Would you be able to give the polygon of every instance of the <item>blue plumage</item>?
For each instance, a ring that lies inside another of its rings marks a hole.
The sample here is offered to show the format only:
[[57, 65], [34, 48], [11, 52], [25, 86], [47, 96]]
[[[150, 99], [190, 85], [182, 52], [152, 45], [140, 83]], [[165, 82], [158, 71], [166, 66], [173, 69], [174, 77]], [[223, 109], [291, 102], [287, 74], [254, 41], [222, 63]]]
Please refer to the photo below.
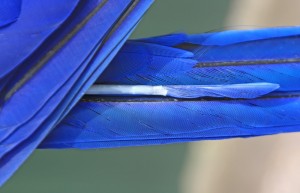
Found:
[[[2, 0], [0, 4], [0, 45], [1, 51], [0, 92], [0, 186], [8, 179], [37, 147], [44, 148], [99, 148], [162, 144], [200, 140], [259, 136], [300, 130], [299, 108], [300, 104], [300, 27], [292, 27], [237, 31], [218, 32], [192, 35], [176, 34], [126, 41], [144, 13], [151, 4], [152, 0], [92, 0], [88, 1], [80, 0], [54, 1], [38, 0]], [[94, 95], [87, 95], [77, 104], [80, 99], [87, 92]], [[96, 80], [96, 85], [88, 90]]]
[[19, 15], [20, 15], [21, 9], [22, 0], [3, 0], [1, 1], [0, 10], [0, 28], [3, 27], [4, 27], [14, 22], [18, 19]]
[[41, 148], [99, 148], [162, 144], [200, 140], [232, 138], [237, 137], [247, 137], [274, 134], [285, 132], [294, 132], [300, 130], [300, 121], [299, 117], [300, 109], [300, 99], [299, 93], [292, 96], [277, 95], [247, 100], [242, 99], [238, 100], [203, 99], [195, 100], [180, 100], [168, 98], [142, 98], [144, 99], [131, 98], [126, 100], [118, 98], [103, 98], [97, 102], [93, 99], [80, 102], [60, 124], [48, 137], [41, 146]]
[[69, 114], [48, 137], [40, 147], [45, 148], [98, 148], [161, 144], [169, 143], [211, 139], [221, 139], [239, 137], [248, 137], [299, 131], [300, 127], [299, 110], [300, 73], [299, 46], [299, 27], [275, 28], [258, 30], [219, 32], [207, 34], [193, 35], [178, 34], [128, 41], [102, 75], [98, 78], [97, 83], [99, 88], [104, 84], [122, 88], [135, 88], [139, 85], [157, 86], [173, 93], [165, 96], [141, 96], [139, 90], [139, 95], [131, 96], [106, 96], [100, 95], [86, 96]]
[[[130, 0], [122, 1], [113, 0], [69, 1], [45, 1], [23, 0], [21, 14], [18, 21], [3, 29], [2, 37], [8, 37], [17, 33], [20, 39], [24, 40], [23, 44], [16, 43], [17, 39], [6, 39], [2, 41], [0, 47], [8, 49], [1, 57], [1, 62], [5, 62], [1, 76], [1, 87], [0, 146], [0, 184], [3, 184], [38, 145], [55, 125], [63, 118], [100, 74], [124, 42], [143, 14], [152, 2], [147, 0], [139, 1]], [[31, 16], [40, 12], [40, 20]], [[15, 59], [10, 60], [11, 55], [20, 56]], [[37, 39], [26, 39], [32, 36]], [[17, 49], [12, 47], [17, 46], [22, 46]], [[29, 26], [34, 26], [33, 30]], [[55, 24], [50, 23], [55, 21]]]
[[176, 98], [196, 98], [205, 97], [224, 98], [239, 99], [244, 98], [248, 99], [255, 98], [265, 95], [274, 91], [278, 89], [279, 85], [275, 84], [265, 83], [253, 83], [251, 84], [243, 84], [221, 85], [204, 86], [194, 85], [178, 85], [166, 86], [169, 94], [167, 95]]
[[[209, 85], [232, 84], [262, 82], [276, 83], [280, 85], [280, 91], [291, 91], [300, 89], [300, 47], [297, 45], [300, 43], [299, 34], [299, 27], [292, 28], [276, 28], [253, 31], [253, 30], [240, 32], [241, 36], [238, 43], [222, 45], [226, 41], [221, 38], [228, 38], [232, 41], [236, 42], [238, 38], [238, 31], [228, 32], [224, 32], [200, 35], [185, 35], [181, 34], [158, 37], [156, 42], [154, 38], [131, 41], [127, 42], [120, 52], [102, 75], [98, 78], [98, 83], [113, 84], [122, 84], [163, 85], [174, 84], [179, 85], [183, 84], [190, 85]], [[154, 47], [160, 47], [161, 52], [157, 53], [153, 52]], [[139, 47], [139, 51], [135, 51], [133, 47]], [[247, 31], [251, 36], [250, 42], [248, 38]], [[265, 39], [263, 39], [262, 32], [266, 33]], [[169, 47], [173, 39], [175, 43]], [[205, 42], [204, 46], [198, 42]], [[275, 33], [271, 37], [273, 29]], [[257, 39], [254, 38], [257, 31]], [[208, 39], [210, 44], [206, 46]], [[232, 34], [235, 38], [230, 38]], [[277, 38], [275, 34], [279, 34]]]

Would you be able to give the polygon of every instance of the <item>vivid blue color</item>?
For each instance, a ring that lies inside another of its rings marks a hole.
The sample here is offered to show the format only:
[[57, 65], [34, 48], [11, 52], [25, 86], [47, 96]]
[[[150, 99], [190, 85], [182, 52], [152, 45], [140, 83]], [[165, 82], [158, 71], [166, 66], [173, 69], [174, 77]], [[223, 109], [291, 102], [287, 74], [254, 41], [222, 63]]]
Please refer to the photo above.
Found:
[[[237, 31], [218, 32], [195, 35], [177, 34], [126, 41], [144, 13], [151, 6], [152, 0], [64, 0], [2, 0], [0, 4], [0, 45], [1, 51], [0, 92], [0, 186], [12, 175], [36, 148], [79, 148], [83, 149], [163, 144], [199, 140], [258, 136], [288, 132], [300, 131], [300, 54], [300, 27], [292, 27]], [[100, 84], [129, 85], [160, 85], [167, 89], [168, 96], [86, 96], [78, 103], [88, 89], [93, 83]]]
[[4, 27], [14, 22], [18, 19], [19, 15], [20, 15], [21, 9], [22, 0], [1, 0], [0, 5], [0, 28], [3, 27]]
[[123, 101], [119, 99], [95, 102], [81, 101], [70, 113], [48, 137], [40, 147], [43, 148], [79, 148], [83, 149], [96, 148], [105, 148], [148, 145], [156, 145], [200, 140], [221, 139], [241, 137], [249, 137], [300, 131], [300, 99], [299, 94], [291, 98], [270, 97], [246, 100], [242, 99], [238, 100], [220, 100], [216, 99], [206, 100], [168, 100], [160, 98], [156, 98], [132, 99], [127, 101]]
[[[299, 27], [277, 28], [255, 30], [220, 32], [196, 35], [174, 34], [158, 37], [127, 41], [123, 47], [101, 76], [97, 79], [97, 84], [134, 85], [163, 85], [172, 91], [173, 97], [117, 96], [86, 96], [68, 115], [47, 138], [39, 147], [44, 148], [82, 148], [82, 149], [164, 144], [199, 140], [222, 139], [241, 137], [250, 137], [300, 131], [300, 48]], [[202, 90], [204, 85], [211, 85], [210, 89]]]
[[[279, 91], [289, 91], [300, 90], [300, 67], [299, 63], [300, 55], [300, 40], [299, 36], [300, 32], [300, 27], [286, 27], [257, 30], [220, 32], [198, 35], [175, 34], [154, 38], [135, 40], [128, 41], [106, 70], [99, 78], [97, 82], [107, 84], [175, 85], [216, 85], [264, 82], [274, 83], [280, 85]], [[231, 41], [235, 43], [222, 45]], [[256, 31], [258, 39], [254, 39]], [[267, 60], [277, 60], [275, 63]], [[206, 46], [208, 39], [210, 43]], [[248, 31], [251, 40], [247, 35]], [[205, 41], [205, 45], [200, 43]], [[237, 36], [240, 32], [241, 37]], [[274, 30], [273, 37], [271, 35]]]
[[92, 0], [88, 1], [78, 0], [64, 1], [56, 0], [52, 1], [40, 0], [23, 0], [20, 15], [17, 21], [6, 27], [1, 29], [0, 46], [5, 51], [0, 57], [1, 64], [0, 81], [1, 96], [0, 137], [0, 185], [4, 183], [32, 152], [59, 121], [64, 117], [101, 73], [111, 60], [152, 2], [147, 0], [140, 1], [128, 0], [123, 1], [113, 0]]

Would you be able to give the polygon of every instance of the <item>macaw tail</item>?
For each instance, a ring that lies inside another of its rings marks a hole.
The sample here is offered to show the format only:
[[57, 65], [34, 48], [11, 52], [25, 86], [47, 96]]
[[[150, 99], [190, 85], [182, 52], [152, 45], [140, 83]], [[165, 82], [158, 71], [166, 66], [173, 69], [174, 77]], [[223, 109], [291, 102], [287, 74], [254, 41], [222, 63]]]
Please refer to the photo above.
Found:
[[250, 137], [300, 131], [300, 27], [287, 27], [266, 29], [209, 33], [197, 35], [173, 34], [157, 37], [127, 41], [112, 62], [85, 96], [47, 138], [39, 148], [79, 148], [83, 149], [165, 144], [200, 140], [223, 139], [241, 137]]
[[48, 134], [70, 110], [99, 76], [125, 41], [151, 3], [151, 0], [86, 0], [2, 0], [0, 4], [0, 45], [1, 51], [0, 60], [1, 64], [0, 77], [0, 179], [0, 186], [8, 179]]

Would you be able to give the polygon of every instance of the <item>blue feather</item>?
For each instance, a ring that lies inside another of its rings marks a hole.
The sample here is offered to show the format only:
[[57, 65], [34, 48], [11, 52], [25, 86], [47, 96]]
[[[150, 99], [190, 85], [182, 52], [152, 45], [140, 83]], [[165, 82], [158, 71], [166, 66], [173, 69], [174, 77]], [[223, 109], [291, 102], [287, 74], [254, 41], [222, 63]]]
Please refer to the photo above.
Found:
[[20, 14], [22, 2], [22, 0], [1, 0], [0, 5], [0, 28], [3, 27], [4, 27], [16, 21], [18, 18]]
[[126, 99], [122, 98], [86, 98], [75, 107], [70, 113], [47, 138], [40, 147], [45, 148], [100, 148], [145, 145], [162, 144], [200, 140], [258, 136], [274, 134], [286, 132], [293, 132], [300, 131], [300, 97], [299, 93], [281, 94], [267, 96], [255, 99], [242, 99], [238, 100], [218, 99], [181, 100], [169, 98], [130, 98]]
[[[267, 82], [280, 85], [280, 91], [287, 91], [300, 90], [300, 47], [297, 45], [300, 43], [299, 32], [299, 27], [292, 28], [275, 28], [260, 30], [257, 31], [257, 39], [254, 39], [256, 31], [241, 31], [241, 39], [237, 38], [240, 31], [235, 31], [230, 33], [225, 32], [201, 35], [186, 35], [182, 38], [183, 34], [166, 36], [140, 40], [128, 41], [113, 61], [97, 81], [98, 84], [153, 85], [170, 85], [174, 84], [179, 85], [225, 85], [246, 83]], [[200, 44], [201, 42], [205, 42], [203, 36], [210, 39], [210, 43]], [[158, 53], [153, 52], [154, 47], [159, 47], [162, 52]], [[139, 51], [135, 51], [132, 47], [140, 47]], [[176, 44], [172, 45], [170, 40], [174, 40]], [[223, 42], [235, 42], [231, 44], [226, 44]], [[234, 37], [229, 36], [233, 33]], [[248, 33], [251, 38], [249, 40]], [[238, 39], [239, 43], [235, 43]], [[158, 43], [154, 43], [156, 39]], [[189, 56], [193, 53], [192, 57]]]
[[[1, 28], [0, 47], [6, 52], [2, 52], [0, 56], [1, 65], [0, 80], [10, 73], [15, 69], [39, 47], [54, 31], [60, 27], [63, 23], [70, 15], [75, 8], [79, 0], [68, 0], [64, 2], [58, 0], [50, 1], [43, 0], [39, 1], [27, 0], [22, 0], [22, 5], [20, 15], [17, 21], [11, 25], [5, 28]], [[3, 0], [5, 2], [11, 0]]]
[[168, 92], [168, 96], [178, 98], [197, 98], [204, 97], [225, 98], [237, 98], [235, 99], [244, 98], [249, 98], [247, 99], [256, 98], [265, 95], [274, 91], [278, 89], [279, 85], [275, 84], [265, 83], [254, 83], [252, 84], [243, 84], [221, 85], [204, 86], [194, 85], [178, 85], [166, 86]]
[[[11, 0], [8, 4], [5, 0], [0, 5], [0, 12], [5, 8], [5, 14], [0, 16], [0, 48], [7, 51], [0, 55], [1, 66], [0, 79], [0, 185], [2, 185], [38, 146], [42, 148], [101, 148], [161, 144], [199, 140], [260, 136], [300, 130], [300, 120], [297, 116], [300, 112], [300, 46], [300, 27], [292, 27], [239, 31], [232, 31], [192, 35], [182, 34], [172, 34], [164, 36], [132, 40], [125, 42], [152, 1], [119, 0], [73, 0], [67, 3], [57, 0], [50, 1], [42, 0]], [[121, 87], [121, 93], [106, 92], [90, 96], [85, 96], [82, 101], [75, 105], [96, 80], [101, 92], [105, 85], [110, 88]], [[139, 90], [140, 93], [124, 93], [124, 88], [131, 88], [147, 85], [147, 88], [163, 88], [163, 96]]]
[[[47, 138], [40, 148], [98, 148], [161, 144], [199, 140], [260, 136], [288, 132], [295, 132], [300, 130], [299, 108], [300, 104], [300, 49], [299, 26], [289, 28], [275, 28], [258, 30], [222, 32], [196, 35], [176, 34], [153, 38], [148, 38], [128, 41], [97, 81], [96, 89], [82, 100], [68, 115]], [[145, 87], [147, 84], [152, 88], [164, 88], [168, 93], [165, 97], [159, 96], [152, 96], [144, 90], [136, 93], [124, 93], [125, 90]], [[118, 87], [122, 90], [106, 90]]]
[[[29, 11], [35, 13], [41, 3], [46, 10], [56, 9], [58, 13], [61, 7], [66, 7], [68, 11], [71, 10], [71, 14], [61, 26], [46, 39], [38, 40], [44, 43], [40, 46], [38, 41], [25, 53], [31, 55], [23, 62], [19, 61], [13, 66], [7, 69], [7, 74], [13, 73], [13, 79], [8, 79], [3, 89], [0, 123], [0, 171], [1, 175], [0, 180], [0, 185], [4, 183], [20, 165], [32, 152], [50, 131], [68, 112], [81, 97], [83, 94], [105, 68], [129, 35], [143, 14], [150, 5], [152, 0], [136, 1], [128, 0], [124, 1], [110, 0], [73, 1], [69, 4], [65, 2], [66, 1], [29, 1], [33, 4], [24, 1], [24, 17], [29, 17], [25, 13]], [[45, 21], [51, 21], [53, 17], [57, 18], [60, 16], [52, 13], [45, 18]], [[7, 28], [8, 29], [22, 22], [22, 13], [19, 20]], [[36, 25], [40, 24], [34, 20], [28, 20], [28, 25]], [[12, 45], [13, 41], [9, 41], [0, 46], [4, 48], [6, 44]], [[27, 34], [24, 27], [18, 30]], [[75, 9], [72, 10], [72, 5], [76, 5]], [[34, 46], [39, 46], [37, 50]]]
[[231, 30], [218, 32], [198, 34], [192, 35], [187, 35], [183, 33], [174, 34], [170, 34], [162, 36], [146, 38], [138, 39], [139, 42], [151, 43], [169, 46], [175, 46], [183, 42], [199, 44], [209, 46], [222, 46], [239, 43], [268, 39], [277, 38], [282, 38], [292, 36], [298, 36], [300, 32], [300, 27], [295, 27], [289, 26], [287, 27], [268, 28], [245, 30]]

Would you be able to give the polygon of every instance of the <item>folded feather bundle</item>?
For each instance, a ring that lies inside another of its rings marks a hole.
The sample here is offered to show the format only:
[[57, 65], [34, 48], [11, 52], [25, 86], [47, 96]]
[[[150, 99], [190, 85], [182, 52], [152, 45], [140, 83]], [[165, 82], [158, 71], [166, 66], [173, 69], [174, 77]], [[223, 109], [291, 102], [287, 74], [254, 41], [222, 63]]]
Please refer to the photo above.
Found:
[[102, 72], [122, 45], [152, 2], [151, 0], [91, 0], [87, 1], [81, 0], [5, 0], [0, 2], [0, 11], [4, 13], [0, 18], [0, 45], [1, 51], [0, 60], [1, 64], [0, 77], [0, 173], [0, 185], [4, 183], [32, 152], [46, 136], [61, 120], [77, 102]]

